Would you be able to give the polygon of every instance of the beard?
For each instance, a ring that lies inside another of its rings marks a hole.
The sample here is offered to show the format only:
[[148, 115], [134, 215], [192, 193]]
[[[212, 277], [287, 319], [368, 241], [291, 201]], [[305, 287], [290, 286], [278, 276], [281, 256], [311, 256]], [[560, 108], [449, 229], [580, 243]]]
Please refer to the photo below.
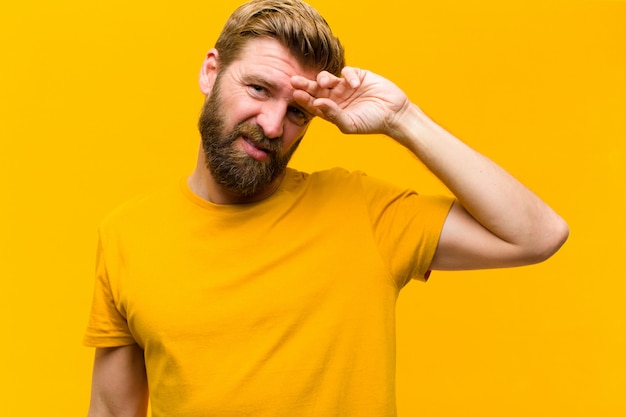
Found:
[[[301, 141], [303, 136], [299, 138], [287, 151], [283, 153], [281, 139], [269, 139], [258, 125], [247, 122], [242, 122], [238, 124], [229, 132], [225, 126], [224, 116], [221, 111], [223, 107], [220, 86], [220, 78], [218, 74], [212, 93], [204, 104], [198, 125], [205, 154], [206, 165], [215, 181], [228, 190], [243, 196], [252, 196], [261, 192], [271, 185], [285, 173], [287, 165]], [[268, 151], [268, 157], [262, 161], [258, 161], [236, 147], [235, 143], [239, 138], [243, 138]]]

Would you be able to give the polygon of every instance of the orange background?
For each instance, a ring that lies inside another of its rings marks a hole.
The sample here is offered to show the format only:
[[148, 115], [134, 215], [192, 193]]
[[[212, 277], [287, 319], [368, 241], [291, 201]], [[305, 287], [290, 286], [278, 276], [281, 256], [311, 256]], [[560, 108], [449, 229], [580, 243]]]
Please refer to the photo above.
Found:
[[[626, 287], [622, 261], [626, 248], [626, 3], [620, 1], [389, 1], [384, 2], [312, 0], [345, 44], [350, 64], [376, 71], [395, 81], [435, 120], [504, 166], [557, 209], [570, 224], [571, 236], [565, 247], [547, 263], [518, 269], [434, 274], [427, 285], [412, 283], [399, 301], [398, 398], [400, 416], [626, 416]], [[0, 199], [0, 325], [3, 332], [0, 401], [3, 416], [59, 416], [86, 415], [93, 350], [80, 346], [90, 304], [97, 224], [113, 207], [137, 193], [189, 172], [195, 162], [198, 136], [195, 126], [202, 100], [196, 84], [199, 65], [237, 1], [22, 1], [0, 5]], [[382, 137], [344, 137], [333, 127], [317, 120], [292, 165], [307, 171], [340, 165], [411, 186], [424, 193], [446, 193], [440, 184], [402, 148]]]

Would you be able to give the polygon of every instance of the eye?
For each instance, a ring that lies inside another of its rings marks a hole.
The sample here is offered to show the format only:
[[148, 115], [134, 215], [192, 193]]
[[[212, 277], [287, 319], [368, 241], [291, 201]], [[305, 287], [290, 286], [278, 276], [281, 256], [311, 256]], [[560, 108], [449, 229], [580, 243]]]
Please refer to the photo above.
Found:
[[297, 107], [293, 106], [288, 106], [288, 118], [294, 123], [301, 126], [309, 122], [311, 118], [309, 114]]
[[255, 84], [250, 84], [248, 87], [252, 94], [259, 96], [263, 96], [267, 95], [267, 90], [265, 87]]

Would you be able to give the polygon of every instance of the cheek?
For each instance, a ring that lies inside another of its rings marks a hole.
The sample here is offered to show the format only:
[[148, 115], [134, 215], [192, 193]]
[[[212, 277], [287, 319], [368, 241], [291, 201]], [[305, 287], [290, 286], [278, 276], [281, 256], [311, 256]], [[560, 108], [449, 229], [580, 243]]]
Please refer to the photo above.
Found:
[[259, 103], [252, 100], [246, 95], [239, 94], [230, 96], [226, 103], [223, 103], [224, 107], [224, 113], [229, 120], [227, 122], [229, 126], [233, 127], [238, 124], [245, 121], [253, 120], [260, 111]]
[[289, 149], [295, 145], [297, 141], [303, 137], [306, 132], [308, 125], [303, 127], [292, 125], [285, 127], [283, 138], [283, 146], [284, 150]]

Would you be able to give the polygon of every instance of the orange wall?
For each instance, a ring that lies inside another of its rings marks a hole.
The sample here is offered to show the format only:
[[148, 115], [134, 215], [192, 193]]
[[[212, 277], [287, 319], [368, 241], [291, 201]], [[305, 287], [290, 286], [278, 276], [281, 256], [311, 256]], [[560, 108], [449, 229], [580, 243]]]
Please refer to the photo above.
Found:
[[[510, 270], [434, 274], [428, 284], [410, 284], [399, 303], [398, 394], [400, 416], [626, 416], [626, 348], [625, 275], [621, 261], [626, 251], [626, 2], [428, 1], [361, 1], [313, 0], [347, 46], [349, 63], [384, 74], [401, 86], [428, 114], [473, 146], [499, 162], [554, 206], [570, 222], [571, 239], [553, 259], [541, 265]], [[90, 303], [96, 226], [104, 215], [122, 201], [169, 178], [186, 174], [194, 164], [198, 138], [195, 125], [202, 99], [196, 85], [198, 67], [236, 1], [20, 1], [0, 5], [0, 199], [0, 321], [3, 332], [0, 401], [4, 415], [53, 416], [84, 415], [88, 401], [92, 351], [80, 345]], [[406, 151], [382, 137], [342, 137], [334, 127], [316, 122], [292, 165], [308, 170], [340, 165], [415, 187], [426, 194], [447, 192]]]

